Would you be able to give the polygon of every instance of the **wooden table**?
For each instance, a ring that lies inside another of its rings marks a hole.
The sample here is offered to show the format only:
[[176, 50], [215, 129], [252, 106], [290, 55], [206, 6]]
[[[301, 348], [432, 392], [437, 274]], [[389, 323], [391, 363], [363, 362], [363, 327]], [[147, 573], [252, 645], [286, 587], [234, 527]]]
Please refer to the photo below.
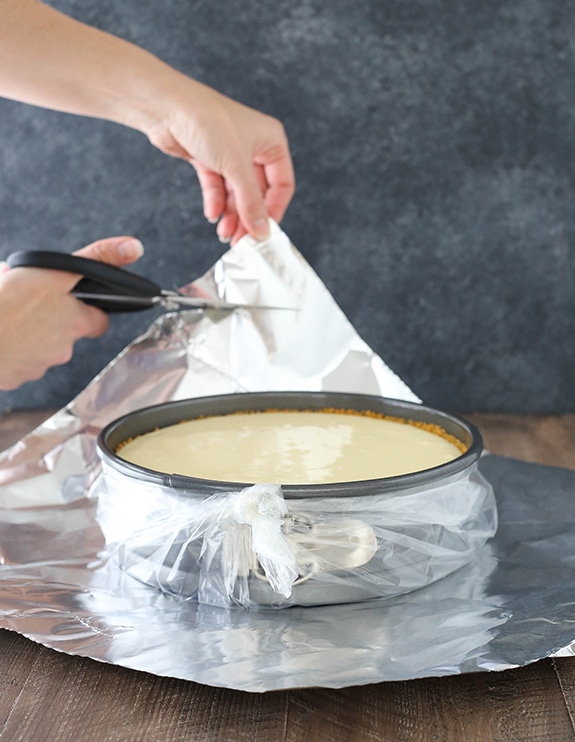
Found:
[[[155, 676], [60, 653], [37, 645], [17, 634], [0, 629], [0, 741], [85, 742], [199, 740], [321, 742], [417, 740], [467, 742], [547, 740], [561, 742], [575, 739], [575, 658], [545, 659], [520, 669], [386, 683], [341, 689], [308, 689], [255, 694], [209, 687], [189, 682]], [[466, 416], [480, 427], [489, 451], [525, 460], [575, 469], [575, 415], [553, 416], [520, 416], [476, 414]], [[9, 413], [0, 418], [0, 449], [4, 449], [47, 416], [46, 412]]]

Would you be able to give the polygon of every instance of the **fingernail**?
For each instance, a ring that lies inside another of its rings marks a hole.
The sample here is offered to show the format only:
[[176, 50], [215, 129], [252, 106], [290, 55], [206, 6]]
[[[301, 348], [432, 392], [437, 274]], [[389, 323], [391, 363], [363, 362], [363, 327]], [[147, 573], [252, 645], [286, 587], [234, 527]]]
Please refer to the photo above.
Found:
[[215, 224], [219, 221], [219, 217], [206, 217], [207, 221], [211, 224]]
[[270, 235], [269, 224], [268, 219], [262, 218], [254, 221], [254, 229], [252, 235], [256, 240], [261, 241], [265, 241]]
[[218, 235], [218, 238], [220, 242], [224, 244], [228, 244], [231, 240], [231, 236], [228, 236]]
[[9, 270], [9, 266], [7, 262], [5, 261], [0, 261], [0, 274]]
[[130, 238], [132, 239], [125, 240], [120, 243], [117, 248], [122, 258], [134, 260], [140, 258], [144, 253], [144, 247], [141, 241], [135, 238]]

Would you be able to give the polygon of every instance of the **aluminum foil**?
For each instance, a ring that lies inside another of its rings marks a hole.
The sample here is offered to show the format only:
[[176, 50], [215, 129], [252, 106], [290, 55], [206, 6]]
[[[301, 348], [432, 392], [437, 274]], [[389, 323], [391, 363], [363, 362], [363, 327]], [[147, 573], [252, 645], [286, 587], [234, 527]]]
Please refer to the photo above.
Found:
[[94, 443], [99, 430], [112, 419], [140, 407], [174, 399], [222, 393], [284, 389], [362, 392], [419, 401], [414, 393], [364, 344], [314, 272], [275, 224], [270, 241], [257, 246], [247, 237], [225, 254], [205, 276], [185, 287], [188, 293], [239, 302], [287, 306], [287, 310], [190, 311], [163, 315], [104, 369], [78, 397], [0, 457], [0, 625], [54, 649], [160, 675], [255, 692], [305, 686], [341, 687], [382, 681], [516, 667], [547, 656], [575, 654], [574, 602], [575, 598], [575, 510], [572, 505], [575, 472], [486, 455], [479, 466], [495, 489], [500, 523], [496, 536], [482, 548], [477, 558], [453, 574], [425, 588], [395, 598], [340, 605], [289, 608], [282, 611], [215, 607], [168, 596], [128, 576], [107, 555], [89, 489], [100, 471]]

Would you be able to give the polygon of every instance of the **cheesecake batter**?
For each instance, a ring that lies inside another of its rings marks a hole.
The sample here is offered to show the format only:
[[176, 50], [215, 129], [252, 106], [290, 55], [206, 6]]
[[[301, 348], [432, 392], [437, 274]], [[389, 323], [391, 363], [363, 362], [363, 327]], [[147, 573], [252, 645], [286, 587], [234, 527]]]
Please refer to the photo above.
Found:
[[457, 458], [465, 448], [459, 441], [435, 426], [407, 422], [370, 413], [364, 414], [351, 411], [274, 411], [238, 413], [189, 420], [136, 437], [119, 447], [117, 455], [130, 462], [157, 471], [223, 481], [250, 483], [319, 484], [365, 480], [400, 475], [430, 468]]

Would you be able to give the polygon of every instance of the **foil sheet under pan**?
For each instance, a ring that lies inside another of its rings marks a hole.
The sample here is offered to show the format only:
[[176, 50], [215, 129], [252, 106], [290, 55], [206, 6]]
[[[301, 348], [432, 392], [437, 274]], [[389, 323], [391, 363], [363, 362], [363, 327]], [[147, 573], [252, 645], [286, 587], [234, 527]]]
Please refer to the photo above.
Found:
[[336, 687], [419, 677], [511, 668], [548, 656], [575, 654], [573, 611], [575, 592], [575, 514], [572, 506], [575, 472], [486, 455], [480, 462], [482, 472], [495, 488], [500, 520], [499, 530], [474, 561], [447, 577], [423, 589], [391, 599], [274, 611], [214, 607], [170, 597], [133, 579], [109, 560], [95, 515], [97, 502], [86, 495], [99, 470], [94, 441], [100, 429], [115, 417], [147, 405], [194, 396], [278, 389], [366, 392], [418, 402], [417, 397], [358, 336], [323, 285], [279, 228], [274, 227], [272, 240], [255, 248], [248, 237], [223, 256], [208, 274], [188, 287], [190, 291], [231, 301], [270, 303], [297, 301], [302, 310], [294, 314], [243, 310], [231, 314], [182, 312], [162, 316], [109, 365], [75, 400], [2, 455], [0, 462], [0, 624], [54, 649], [157, 674], [255, 692], [294, 687], [317, 686]]

